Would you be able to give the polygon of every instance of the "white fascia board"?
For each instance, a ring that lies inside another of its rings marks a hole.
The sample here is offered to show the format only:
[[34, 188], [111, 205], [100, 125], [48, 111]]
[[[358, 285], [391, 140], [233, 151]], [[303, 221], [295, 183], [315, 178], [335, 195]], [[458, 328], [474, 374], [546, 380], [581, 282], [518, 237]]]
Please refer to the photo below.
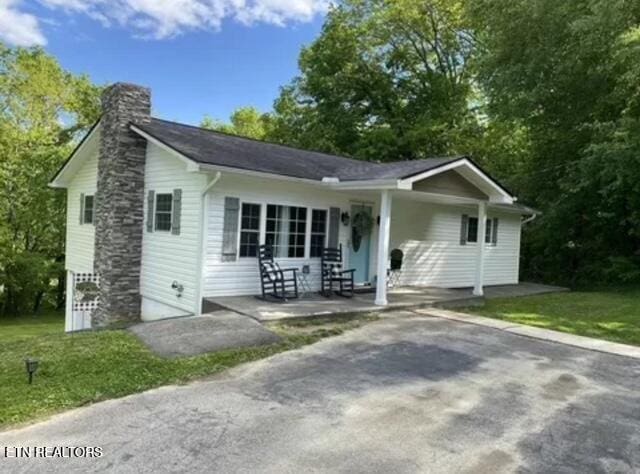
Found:
[[91, 144], [94, 137], [97, 134], [101, 124], [101, 120], [99, 120], [82, 140], [62, 168], [58, 172], [52, 181], [48, 183], [48, 187], [55, 188], [67, 188], [69, 180], [66, 175], [75, 171], [80, 167], [80, 158], [86, 155], [84, 153]]
[[400, 180], [396, 179], [381, 179], [377, 180], [347, 181], [346, 182], [332, 183], [328, 183], [332, 189], [341, 190], [411, 190], [411, 184], [404, 183]]
[[[496, 193], [498, 197], [492, 197], [489, 201], [505, 203], [512, 203], [515, 198], [499, 186], [481, 170], [466, 158], [462, 158], [447, 164], [404, 179], [402, 182], [410, 184], [412, 186], [414, 182], [420, 181], [444, 172], [451, 170], [455, 170], [459, 168], [465, 168], [473, 173], [473, 176]], [[462, 175], [467, 179], [469, 177]]]

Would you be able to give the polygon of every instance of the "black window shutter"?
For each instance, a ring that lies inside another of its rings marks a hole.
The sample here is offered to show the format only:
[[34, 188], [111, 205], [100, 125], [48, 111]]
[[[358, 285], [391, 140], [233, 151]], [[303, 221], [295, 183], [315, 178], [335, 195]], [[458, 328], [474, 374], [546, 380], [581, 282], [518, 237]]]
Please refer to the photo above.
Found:
[[147, 203], [147, 221], [146, 223], [148, 232], [153, 232], [154, 222], [154, 214], [155, 210], [154, 208], [155, 196], [155, 192], [151, 190], [148, 192]]
[[497, 246], [498, 223], [499, 221], [497, 217], [493, 219], [492, 231], [491, 242], [493, 246]]
[[84, 210], [85, 198], [85, 194], [81, 193], [80, 196], [80, 206], [79, 223], [82, 224], [84, 223]]
[[341, 208], [331, 207], [329, 214], [329, 226], [328, 241], [327, 246], [330, 248], [338, 248], [339, 242], [340, 209]]
[[182, 190], [180, 189], [173, 190], [172, 214], [171, 233], [175, 235], [180, 235], [181, 215], [181, 202]]
[[239, 214], [240, 200], [237, 198], [229, 197], [225, 197], [225, 204], [223, 228], [222, 261], [235, 261], [237, 257], [237, 247]]
[[464, 214], [461, 217], [460, 243], [460, 245], [466, 245], [467, 241], [468, 229], [468, 215]]

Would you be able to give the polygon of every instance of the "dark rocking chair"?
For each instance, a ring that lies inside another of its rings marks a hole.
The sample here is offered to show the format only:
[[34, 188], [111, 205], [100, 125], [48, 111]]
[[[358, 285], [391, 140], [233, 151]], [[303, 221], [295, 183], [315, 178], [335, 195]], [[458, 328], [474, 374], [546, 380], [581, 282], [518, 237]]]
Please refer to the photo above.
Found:
[[266, 300], [269, 296], [284, 302], [290, 299], [298, 298], [298, 292], [297, 269], [293, 268], [282, 269], [277, 262], [274, 261], [273, 254], [273, 247], [265, 245], [260, 245], [259, 250], [259, 267], [261, 279], [262, 299]]
[[403, 250], [396, 248], [391, 251], [390, 256], [390, 268], [388, 269], [387, 276], [388, 274], [387, 286], [390, 287], [396, 286], [400, 280], [401, 273], [404, 255]]
[[[342, 270], [342, 245], [337, 248], [324, 248], [322, 251], [321, 263], [322, 269], [322, 280], [321, 291], [322, 295], [329, 297], [334, 293], [344, 297], [352, 297], [354, 293], [354, 275], [355, 269]], [[336, 287], [334, 290], [334, 283]]]

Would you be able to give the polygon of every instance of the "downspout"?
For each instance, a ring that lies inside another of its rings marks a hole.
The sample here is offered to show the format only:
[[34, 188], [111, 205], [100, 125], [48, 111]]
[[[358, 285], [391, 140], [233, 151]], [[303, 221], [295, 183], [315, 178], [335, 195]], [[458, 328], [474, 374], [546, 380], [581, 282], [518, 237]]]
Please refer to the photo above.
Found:
[[197, 265], [197, 274], [198, 276], [196, 294], [195, 309], [194, 314], [199, 317], [202, 313], [202, 291], [204, 275], [204, 265], [203, 258], [206, 253], [206, 239], [208, 206], [207, 205], [207, 195], [210, 189], [217, 183], [221, 176], [221, 172], [219, 170], [206, 185], [201, 192], [201, 213], [200, 224], [199, 247]]
[[534, 213], [529, 217], [525, 219], [521, 222], [521, 225], [524, 225], [531, 222], [535, 220], [538, 214]]

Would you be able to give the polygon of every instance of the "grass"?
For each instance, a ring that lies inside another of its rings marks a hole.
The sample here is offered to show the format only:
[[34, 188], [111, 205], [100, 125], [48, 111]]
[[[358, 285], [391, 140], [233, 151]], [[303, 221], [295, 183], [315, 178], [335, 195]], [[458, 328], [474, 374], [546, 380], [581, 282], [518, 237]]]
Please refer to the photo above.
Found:
[[622, 288], [590, 292], [582, 291], [563, 293], [555, 293], [525, 297], [493, 299], [487, 301], [485, 306], [469, 308], [463, 311], [503, 320], [616, 342], [640, 346], [640, 288]]
[[61, 333], [64, 329], [64, 315], [58, 312], [50, 312], [33, 316], [13, 317], [6, 317], [0, 318], [0, 343], [20, 340], [49, 333]]
[[[239, 364], [259, 359], [316, 342], [323, 338], [340, 334], [370, 321], [369, 317], [315, 321], [271, 324], [272, 328], [282, 336], [282, 342], [267, 346], [231, 350], [178, 359], [166, 359], [154, 355], [134, 336], [125, 330], [117, 330], [63, 334], [63, 315], [53, 314], [38, 318], [24, 317], [0, 321], [0, 416], [0, 428], [32, 420], [61, 411], [99, 401], [123, 396], [167, 384], [183, 383], [196, 378], [211, 375]], [[40, 364], [32, 385], [28, 385], [23, 359], [28, 356], [39, 358]]]

